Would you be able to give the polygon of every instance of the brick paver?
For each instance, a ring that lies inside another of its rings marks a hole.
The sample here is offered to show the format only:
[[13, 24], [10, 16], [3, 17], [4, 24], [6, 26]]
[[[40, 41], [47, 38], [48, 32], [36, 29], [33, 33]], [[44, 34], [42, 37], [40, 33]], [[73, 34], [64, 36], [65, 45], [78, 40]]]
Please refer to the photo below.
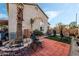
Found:
[[52, 40], [50, 40], [46, 38], [41, 38], [43, 41], [43, 48], [40, 48], [36, 50], [37, 51], [33, 53], [32, 56], [65, 56], [69, 55], [70, 50], [70, 46], [71, 45], [60, 42]]

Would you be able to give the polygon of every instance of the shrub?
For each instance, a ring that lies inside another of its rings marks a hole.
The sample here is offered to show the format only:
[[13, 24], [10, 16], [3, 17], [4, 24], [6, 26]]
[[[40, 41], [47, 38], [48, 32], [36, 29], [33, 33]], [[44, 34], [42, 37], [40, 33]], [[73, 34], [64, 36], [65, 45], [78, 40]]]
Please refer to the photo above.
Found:
[[70, 44], [71, 42], [71, 38], [69, 37], [64, 37], [66, 36], [62, 37], [62, 40], [61, 37], [56, 35], [57, 36], [53, 36], [51, 35], [46, 38], [53, 40], [54, 40], [65, 43]]
[[63, 37], [63, 40], [61, 40], [65, 43], [66, 43], [70, 44], [71, 42], [71, 38], [69, 37]]
[[56, 30], [53, 30], [53, 35], [56, 36]]
[[44, 35], [43, 32], [42, 32], [38, 30], [34, 30], [34, 33], [38, 36]]

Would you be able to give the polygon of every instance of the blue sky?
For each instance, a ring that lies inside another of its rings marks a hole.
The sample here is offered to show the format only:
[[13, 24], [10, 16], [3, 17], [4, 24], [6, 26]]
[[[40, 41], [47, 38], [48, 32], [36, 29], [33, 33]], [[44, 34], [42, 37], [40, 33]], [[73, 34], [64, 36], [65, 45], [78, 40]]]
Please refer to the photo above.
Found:
[[60, 22], [64, 24], [70, 24], [68, 23], [72, 22], [76, 20], [76, 14], [77, 12], [77, 17], [78, 23], [79, 25], [79, 4], [71, 4], [65, 3], [67, 4], [62, 3], [64, 4], [59, 3], [55, 4], [57, 3], [49, 3], [45, 4], [39, 4], [39, 5], [44, 11], [48, 16], [49, 18], [48, 22], [53, 26], [54, 26], [58, 23]]
[[[60, 3], [39, 3], [39, 5], [48, 16], [49, 17], [48, 22], [53, 26], [57, 25], [56, 24], [60, 22], [64, 24], [69, 24], [70, 22], [75, 21], [76, 17], [76, 12], [78, 16], [77, 16], [78, 21], [79, 19], [78, 17], [79, 17], [79, 4], [71, 4], [65, 3], [67, 4], [62, 3], [64, 4]], [[6, 4], [1, 4], [0, 2], [0, 18], [8, 18], [7, 13]], [[78, 22], [79, 25], [79, 20]]]
[[0, 19], [3, 19], [8, 18], [7, 11], [6, 4], [2, 3], [0, 3]]

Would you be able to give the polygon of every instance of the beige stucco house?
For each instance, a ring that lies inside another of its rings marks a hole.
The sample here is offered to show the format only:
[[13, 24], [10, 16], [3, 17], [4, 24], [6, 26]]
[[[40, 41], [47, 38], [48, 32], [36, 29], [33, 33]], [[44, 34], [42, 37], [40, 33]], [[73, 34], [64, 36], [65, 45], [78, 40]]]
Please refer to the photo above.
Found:
[[[46, 32], [49, 25], [48, 22], [48, 17], [47, 16], [37, 4], [32, 4], [24, 3], [26, 4], [22, 4], [24, 5], [23, 14], [22, 28], [22, 31], [24, 31], [24, 29], [29, 29], [36, 30], [37, 29], [43, 32], [43, 33], [47, 33]], [[17, 19], [16, 21], [17, 17], [17, 5], [13, 3], [9, 3], [11, 4], [7, 4], [8, 13], [9, 17], [8, 26], [9, 24], [9, 39], [15, 39], [16, 37], [17, 23]], [[33, 22], [32, 26], [31, 27], [31, 23], [30, 23], [32, 18]]]

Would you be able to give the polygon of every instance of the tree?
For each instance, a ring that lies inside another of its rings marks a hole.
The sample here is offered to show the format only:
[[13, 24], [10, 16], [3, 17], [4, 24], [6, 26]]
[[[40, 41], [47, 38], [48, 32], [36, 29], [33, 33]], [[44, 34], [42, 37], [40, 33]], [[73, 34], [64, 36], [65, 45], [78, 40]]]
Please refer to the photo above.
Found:
[[53, 36], [56, 36], [56, 31], [57, 30], [53, 29]]
[[63, 31], [64, 25], [62, 23], [58, 23], [59, 30], [61, 38], [62, 40], [62, 38], [64, 35], [63, 36]]
[[69, 25], [70, 28], [77, 28], [77, 24], [74, 20], [74, 22], [71, 22]]
[[32, 18], [30, 19], [31, 29], [32, 29], [34, 21]]
[[22, 33], [22, 27], [23, 15], [23, 9], [24, 7], [22, 3], [18, 3], [17, 6], [17, 33], [15, 34], [17, 34], [15, 42], [17, 44], [21, 43], [23, 38]]

